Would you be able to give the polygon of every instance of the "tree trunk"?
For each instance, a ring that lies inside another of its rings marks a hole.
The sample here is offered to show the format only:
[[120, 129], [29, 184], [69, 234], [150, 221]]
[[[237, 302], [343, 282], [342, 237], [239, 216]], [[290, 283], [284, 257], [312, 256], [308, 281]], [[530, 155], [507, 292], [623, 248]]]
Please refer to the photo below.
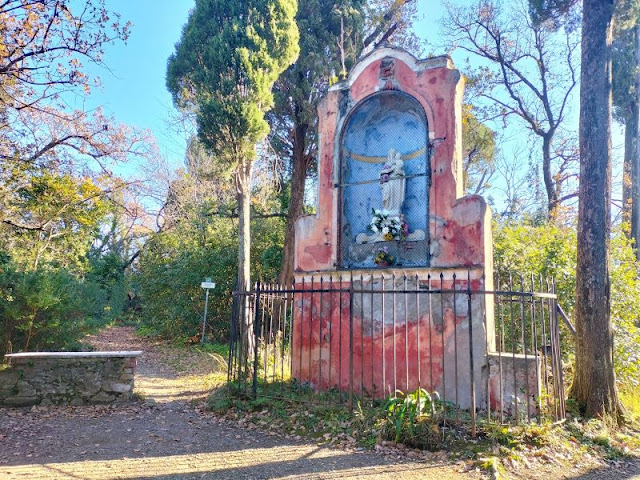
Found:
[[[632, 155], [631, 178], [631, 196], [632, 200], [631, 219], [631, 237], [635, 242], [635, 250], [636, 258], [640, 261], [640, 72], [637, 72], [635, 80], [635, 104], [632, 106], [635, 123], [632, 128], [635, 143], [633, 144]], [[636, 67], [640, 66], [640, 26], [636, 24], [634, 28], [634, 33], [636, 45], [635, 55], [636, 61]]]
[[553, 221], [557, 217], [558, 197], [551, 173], [551, 135], [542, 137], [543, 143], [543, 177], [548, 203], [548, 207], [547, 218]]
[[[243, 159], [239, 161], [236, 173], [236, 195], [238, 206], [238, 257], [237, 292], [247, 292], [251, 289], [250, 266], [250, 218], [252, 161]], [[252, 310], [248, 295], [241, 295], [239, 305], [240, 317], [240, 333], [243, 345], [242, 350], [243, 360], [250, 359], [253, 352], [254, 343]]]
[[611, 50], [613, 2], [609, 0], [584, 0], [583, 15], [580, 108], [580, 174], [576, 295], [576, 351], [575, 374], [570, 393], [583, 413], [588, 417], [610, 415], [617, 420], [621, 420], [622, 409], [618, 399], [613, 360], [613, 334], [610, 315], [610, 289], [609, 256], [611, 180]]
[[295, 221], [303, 214], [304, 202], [305, 184], [307, 169], [307, 160], [305, 155], [306, 145], [306, 137], [308, 126], [304, 124], [296, 123], [294, 132], [292, 166], [291, 191], [290, 201], [287, 218], [283, 251], [283, 258], [281, 268], [279, 275], [279, 283], [283, 286], [289, 286], [292, 279], [294, 270], [295, 236]]
[[637, 123], [634, 130], [634, 120], [636, 123], [638, 118], [633, 113], [634, 108], [630, 105], [630, 110], [624, 121], [625, 125], [624, 150], [623, 170], [622, 191], [622, 220], [627, 223], [627, 228], [625, 228], [625, 232], [629, 238], [633, 238], [631, 225], [632, 217], [633, 191], [632, 186], [633, 166], [633, 162], [635, 155], [635, 136], [637, 132]]

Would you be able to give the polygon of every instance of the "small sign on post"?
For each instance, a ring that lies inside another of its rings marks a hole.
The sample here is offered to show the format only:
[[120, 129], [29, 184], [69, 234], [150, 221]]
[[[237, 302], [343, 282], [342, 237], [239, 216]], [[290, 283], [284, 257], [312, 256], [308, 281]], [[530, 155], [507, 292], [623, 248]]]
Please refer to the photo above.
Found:
[[201, 288], [206, 289], [205, 303], [205, 307], [204, 314], [202, 331], [201, 344], [204, 344], [205, 339], [206, 323], [207, 319], [208, 301], [210, 288], [211, 289], [215, 288], [216, 284], [215, 282], [212, 282], [212, 279], [208, 277], [204, 282], [201, 282]]

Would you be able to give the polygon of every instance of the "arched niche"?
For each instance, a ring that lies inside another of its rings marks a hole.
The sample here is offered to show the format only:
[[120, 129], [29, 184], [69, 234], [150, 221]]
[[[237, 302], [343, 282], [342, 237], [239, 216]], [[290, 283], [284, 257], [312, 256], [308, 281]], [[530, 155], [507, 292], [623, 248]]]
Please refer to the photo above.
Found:
[[[339, 192], [340, 266], [345, 269], [360, 268], [383, 268], [388, 266], [407, 267], [429, 267], [429, 195], [430, 177], [428, 129], [427, 118], [423, 108], [415, 98], [398, 90], [384, 90], [371, 95], [359, 102], [352, 110], [345, 121], [340, 140]], [[370, 227], [374, 211], [383, 208], [381, 175], [391, 149], [396, 150], [401, 156], [406, 184], [402, 214], [409, 227], [409, 237], [387, 241], [376, 238]], [[378, 265], [374, 260], [377, 253], [384, 249], [395, 259], [392, 265]]]

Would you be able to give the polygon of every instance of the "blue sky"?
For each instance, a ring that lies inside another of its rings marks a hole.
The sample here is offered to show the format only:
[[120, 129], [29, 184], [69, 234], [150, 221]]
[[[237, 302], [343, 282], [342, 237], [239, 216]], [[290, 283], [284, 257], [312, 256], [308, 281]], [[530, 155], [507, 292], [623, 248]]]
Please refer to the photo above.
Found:
[[94, 89], [86, 104], [93, 107], [102, 106], [107, 112], [113, 114], [118, 122], [145, 129], [150, 129], [156, 138], [162, 154], [167, 156], [173, 164], [178, 165], [183, 161], [185, 144], [183, 135], [176, 134], [169, 126], [168, 122], [173, 110], [171, 97], [165, 86], [166, 62], [180, 36], [182, 27], [186, 22], [189, 10], [195, 1], [139, 0], [108, 0], [107, 4], [110, 9], [121, 14], [123, 19], [133, 22], [131, 35], [126, 45], [121, 42], [107, 48], [104, 59], [110, 70], [96, 70], [102, 81], [102, 88]]
[[[97, 71], [102, 81], [102, 88], [93, 90], [86, 104], [92, 107], [102, 106], [108, 112], [114, 115], [118, 122], [151, 130], [156, 138], [161, 153], [167, 157], [173, 165], [179, 166], [184, 158], [185, 138], [169, 126], [169, 118], [174, 111], [171, 98], [165, 86], [166, 62], [180, 36], [182, 27], [186, 22], [190, 8], [195, 4], [194, 0], [107, 0], [108, 7], [133, 23], [131, 35], [126, 45], [121, 43], [108, 47], [104, 59], [110, 71], [102, 70]], [[423, 38], [432, 39], [437, 35], [437, 19], [442, 15], [443, 9], [439, 0], [418, 0], [420, 14], [424, 17], [416, 26], [416, 30]]]

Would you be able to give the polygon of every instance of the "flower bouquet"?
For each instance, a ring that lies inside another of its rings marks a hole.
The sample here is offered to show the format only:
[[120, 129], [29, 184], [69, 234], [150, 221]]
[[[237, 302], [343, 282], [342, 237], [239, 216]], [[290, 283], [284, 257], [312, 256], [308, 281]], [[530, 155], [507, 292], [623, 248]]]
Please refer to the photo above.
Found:
[[375, 209], [371, 211], [373, 215], [369, 227], [372, 232], [381, 234], [384, 241], [403, 240], [409, 233], [409, 224], [400, 216], [390, 216], [388, 211], [384, 210], [377, 210]]
[[383, 247], [377, 251], [374, 257], [374, 263], [381, 267], [387, 267], [391, 266], [395, 262], [395, 258], [389, 254], [387, 247]]

